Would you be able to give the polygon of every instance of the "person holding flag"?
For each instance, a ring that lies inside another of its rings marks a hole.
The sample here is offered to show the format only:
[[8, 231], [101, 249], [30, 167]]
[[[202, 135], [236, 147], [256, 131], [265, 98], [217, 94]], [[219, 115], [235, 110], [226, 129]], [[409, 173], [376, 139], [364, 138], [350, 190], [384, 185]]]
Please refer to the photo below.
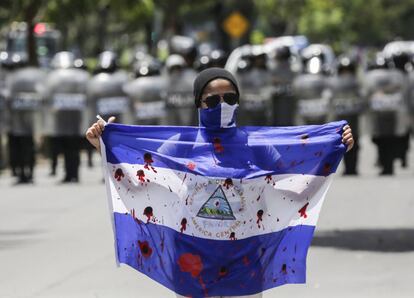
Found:
[[194, 82], [195, 104], [199, 112], [199, 127], [155, 126], [129, 126], [113, 124], [113, 116], [108, 121], [108, 125], [102, 120], [97, 121], [85, 132], [89, 142], [101, 152], [104, 162], [105, 177], [115, 237], [117, 261], [132, 267], [172, 290], [180, 297], [261, 297], [264, 290], [290, 283], [304, 283], [306, 275], [306, 254], [311, 242], [321, 206], [335, 171], [345, 151], [352, 149], [354, 143], [351, 128], [343, 121], [319, 125], [291, 127], [236, 127], [236, 113], [239, 103], [239, 88], [232, 74], [222, 68], [209, 68], [199, 73]]

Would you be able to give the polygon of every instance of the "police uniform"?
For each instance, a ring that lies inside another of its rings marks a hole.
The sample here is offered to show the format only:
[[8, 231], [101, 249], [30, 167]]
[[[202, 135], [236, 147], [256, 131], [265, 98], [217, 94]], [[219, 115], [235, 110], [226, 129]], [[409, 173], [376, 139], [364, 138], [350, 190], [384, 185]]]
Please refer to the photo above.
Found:
[[296, 74], [292, 69], [290, 61], [291, 54], [289, 48], [290, 47], [280, 47], [276, 49], [275, 54], [274, 64], [271, 69], [272, 91], [272, 119], [271, 124], [275, 126], [287, 126], [294, 125], [295, 104], [292, 89], [292, 84]]
[[192, 84], [196, 76], [196, 72], [192, 69], [188, 67], [183, 57], [179, 55], [176, 54], [169, 56], [166, 62], [166, 66], [168, 74], [167, 79], [166, 106], [167, 113], [166, 120], [169, 125], [176, 125], [193, 126], [197, 124], [197, 112], [194, 106], [194, 101], [193, 97]]
[[272, 87], [271, 82], [271, 74], [267, 65], [267, 57], [260, 46], [252, 47], [251, 52], [243, 55], [248, 66], [241, 71], [238, 71], [236, 75], [240, 88], [240, 108], [239, 123], [242, 125], [267, 125], [270, 123], [272, 103], [271, 102]]
[[293, 93], [295, 97], [296, 105], [296, 112], [297, 122], [302, 125], [319, 124], [324, 124], [327, 120], [329, 109], [329, 99], [326, 93], [328, 80], [326, 76], [320, 73], [315, 74], [301, 74], [296, 77], [293, 83]]
[[[56, 54], [52, 63], [55, 69], [50, 72], [46, 82], [47, 108], [48, 126], [52, 130], [48, 132], [53, 136], [52, 141], [54, 146], [60, 148], [64, 156], [65, 177], [62, 182], [79, 182], [80, 151], [83, 134], [83, 124], [85, 120], [85, 113], [87, 105], [86, 88], [89, 78], [89, 74], [84, 70], [74, 68], [72, 53], [62, 52]], [[59, 58], [63, 61], [69, 61], [60, 63]]]
[[5, 168], [5, 162], [3, 146], [3, 135], [6, 131], [5, 127], [6, 125], [5, 117], [6, 113], [5, 114], [6, 104], [5, 97], [6, 93], [5, 88], [5, 81], [6, 79], [4, 70], [0, 68], [0, 171]]
[[407, 106], [408, 98], [408, 83], [407, 79], [402, 72], [396, 69], [381, 68], [369, 70], [366, 74], [364, 80], [365, 91], [369, 107], [370, 125], [373, 142], [377, 145], [379, 158], [379, 162], [382, 168], [381, 174], [386, 175], [392, 175], [394, 172], [393, 162], [398, 155], [398, 141], [407, 134], [409, 129], [409, 118]]
[[116, 116], [117, 122], [124, 123], [129, 121], [130, 102], [123, 90], [123, 85], [128, 82], [128, 77], [126, 73], [121, 71], [113, 73], [100, 73], [95, 75], [88, 84], [87, 92], [88, 96], [88, 102], [91, 106], [91, 114], [90, 112], [91, 119], [95, 119], [97, 114], [101, 116], [105, 119], [109, 118], [111, 116]]
[[301, 124], [321, 124], [327, 121], [329, 110], [329, 99], [326, 92], [327, 88], [328, 76], [331, 75], [332, 71], [334, 55], [332, 50], [329, 46], [321, 44], [313, 44], [302, 50], [301, 56], [303, 66], [302, 73], [296, 77], [293, 83], [293, 90], [296, 102], [297, 121]]
[[409, 73], [409, 94], [408, 98], [409, 102], [408, 101], [410, 116], [410, 132], [409, 130], [410, 136], [414, 131], [414, 72], [410, 72], [412, 73]]
[[345, 170], [344, 174], [349, 175], [357, 175], [357, 166], [359, 146], [359, 118], [365, 109], [366, 107], [366, 102], [364, 101], [360, 92], [360, 88], [359, 83], [355, 75], [354, 69], [349, 71], [344, 69], [347, 67], [343, 65], [339, 69], [339, 73], [328, 81], [328, 86], [330, 101], [330, 110], [332, 114], [333, 120], [346, 120], [352, 128], [354, 143], [353, 149], [344, 156]]
[[124, 86], [124, 89], [132, 103], [132, 110], [134, 114], [133, 122], [136, 124], [145, 125], [158, 125], [166, 123], [165, 119], [166, 117], [166, 101], [165, 101], [167, 86], [166, 78], [160, 75], [150, 76], [140, 77], [129, 83]]
[[34, 134], [38, 132], [36, 129], [39, 122], [39, 117], [41, 113], [42, 103], [42, 97], [38, 88], [46, 76], [45, 72], [37, 68], [29, 67], [25, 67], [15, 71], [10, 77], [7, 84], [8, 94], [7, 104], [9, 115], [9, 158], [12, 169], [17, 177], [19, 183], [25, 183], [32, 182], [33, 178], [33, 173], [35, 162], [35, 149]]

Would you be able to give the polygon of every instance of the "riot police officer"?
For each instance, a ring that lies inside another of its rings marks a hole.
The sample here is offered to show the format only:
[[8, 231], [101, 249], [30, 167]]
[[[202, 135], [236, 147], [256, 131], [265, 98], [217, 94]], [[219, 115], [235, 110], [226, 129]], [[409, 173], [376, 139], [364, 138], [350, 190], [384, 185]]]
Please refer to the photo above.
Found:
[[[109, 51], [104, 51], [99, 55], [97, 65], [94, 71], [94, 76], [88, 81], [87, 89], [89, 121], [96, 119], [97, 113], [106, 119], [108, 116], [116, 116], [117, 122], [124, 123], [129, 123], [131, 119], [130, 112], [130, 101], [122, 89], [123, 85], [128, 81], [128, 75], [126, 72], [119, 69], [118, 60], [116, 53]], [[83, 146], [86, 150], [88, 155], [88, 163], [89, 167], [92, 167], [92, 156], [94, 151], [90, 144], [83, 139]]]
[[170, 125], [182, 125], [186, 126], [191, 125], [196, 125], [197, 121], [197, 112], [194, 106], [193, 101], [192, 84], [196, 76], [196, 72], [188, 65], [183, 57], [177, 54], [173, 54], [168, 57], [166, 61], [167, 79], [166, 110], [167, 108], [167, 123]]
[[242, 61], [239, 61], [238, 70], [236, 74], [237, 79], [240, 85], [241, 92], [240, 101], [240, 117], [239, 117], [241, 124], [250, 125], [265, 125], [270, 122], [271, 114], [271, 73], [269, 72], [268, 65], [267, 56], [262, 47], [263, 46], [252, 46], [250, 52], [246, 50], [242, 57]]
[[45, 83], [45, 93], [47, 101], [46, 115], [47, 123], [46, 127], [51, 138], [52, 153], [52, 163], [56, 161], [57, 153], [62, 152], [64, 156], [65, 178], [61, 181], [64, 183], [80, 181], [79, 180], [80, 151], [82, 140], [82, 133], [83, 129], [82, 125], [86, 117], [85, 113], [87, 106], [86, 88], [89, 78], [89, 74], [84, 70], [76, 68], [74, 64], [75, 59], [73, 54], [69, 52], [59, 52], [53, 58], [51, 64], [53, 69], [49, 74]]
[[272, 119], [271, 124], [277, 126], [285, 126], [294, 125], [295, 102], [292, 92], [292, 84], [297, 72], [292, 71], [291, 62], [291, 52], [289, 46], [279, 46], [274, 51], [274, 63], [271, 69], [272, 91]]
[[6, 125], [5, 118], [6, 113], [5, 112], [6, 108], [6, 104], [5, 100], [6, 92], [5, 88], [6, 80], [6, 73], [0, 64], [0, 171], [4, 169], [5, 167], [5, 163], [3, 143], [3, 135], [6, 131], [5, 129]]
[[[411, 59], [412, 53], [405, 49], [401, 49], [401, 50], [391, 53], [390, 57], [386, 57], [393, 68], [397, 69], [403, 73], [405, 77], [409, 77], [408, 73], [411, 69]], [[396, 142], [395, 146], [396, 154], [396, 158], [400, 159], [403, 167], [407, 167], [407, 153], [409, 149], [409, 144], [410, 144], [409, 140], [410, 134], [409, 127], [404, 134], [396, 136]], [[407, 94], [405, 105], [409, 106], [409, 94]], [[410, 84], [408, 81], [408, 85]]]
[[414, 69], [414, 54], [411, 58], [411, 61], [412, 69], [409, 73], [409, 95], [408, 99], [409, 101], [408, 106], [409, 104], [410, 120], [410, 133], [411, 135], [414, 131]]
[[161, 63], [154, 58], [147, 56], [147, 57], [134, 64], [134, 73], [136, 78], [135, 80], [124, 85], [123, 90], [128, 96], [132, 104], [133, 118], [133, 123], [144, 125], [157, 125], [164, 124], [166, 115], [165, 100], [167, 89], [167, 82], [166, 77], [161, 75]]
[[332, 72], [334, 57], [332, 49], [329, 46], [320, 44], [313, 44], [302, 50], [301, 56], [303, 63], [302, 73], [295, 78], [293, 85], [293, 90], [296, 101], [297, 119], [300, 124], [318, 124], [325, 123], [327, 120], [329, 109], [329, 100], [324, 92], [327, 87], [327, 78]]
[[336, 75], [329, 79], [328, 84], [328, 88], [330, 103], [330, 109], [332, 114], [333, 120], [346, 120], [353, 129], [354, 143], [355, 141], [353, 150], [347, 153], [344, 158], [345, 168], [344, 175], [357, 175], [357, 167], [359, 144], [359, 117], [363, 112], [366, 105], [361, 95], [359, 83], [356, 76], [357, 66], [357, 60], [353, 57], [344, 55], [338, 58]]
[[105, 118], [111, 116], [115, 116], [118, 122], [129, 122], [130, 115], [129, 117], [130, 104], [128, 99], [122, 88], [124, 84], [128, 81], [128, 76], [125, 71], [119, 70], [116, 53], [109, 51], [104, 51], [99, 57], [97, 66], [94, 72], [95, 74], [89, 81], [87, 86], [88, 104], [90, 105], [91, 109], [90, 113], [91, 119], [95, 119], [96, 115], [98, 114]]
[[381, 175], [393, 175], [394, 171], [394, 167], [393, 163], [398, 154], [398, 139], [407, 134], [408, 129], [407, 100], [408, 83], [407, 79], [401, 71], [392, 67], [390, 61], [386, 61], [382, 55], [378, 55], [374, 63], [371, 64], [364, 78], [364, 92], [368, 101], [372, 139], [378, 149], [378, 157], [379, 163], [382, 168]]
[[33, 172], [35, 164], [35, 144], [34, 135], [38, 133], [42, 104], [42, 96], [39, 88], [47, 73], [38, 68], [30, 67], [25, 67], [24, 64], [18, 64], [9, 76], [6, 83], [7, 95], [6, 99], [9, 117], [8, 125], [9, 129], [9, 159], [13, 174], [18, 178], [17, 183], [29, 183], [33, 182]]

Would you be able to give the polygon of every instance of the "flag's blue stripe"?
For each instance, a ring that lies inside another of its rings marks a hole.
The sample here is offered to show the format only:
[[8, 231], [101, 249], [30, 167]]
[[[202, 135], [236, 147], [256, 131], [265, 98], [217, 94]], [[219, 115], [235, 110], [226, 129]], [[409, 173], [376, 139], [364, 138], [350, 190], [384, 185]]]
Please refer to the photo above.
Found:
[[341, 141], [342, 128], [345, 122], [341, 121], [323, 125], [284, 127], [244, 127], [213, 130], [196, 127], [146, 126], [128, 126], [116, 124], [111, 124], [106, 127], [103, 136], [106, 149], [107, 161], [113, 164], [123, 163], [136, 164], [144, 164], [144, 154], [149, 152], [153, 161], [152, 166], [188, 172], [209, 177], [251, 178], [269, 174], [297, 174], [328, 175], [335, 171], [345, 150], [345, 146]]
[[212, 240], [195, 237], [181, 233], [164, 226], [134, 220], [130, 214], [114, 213], [115, 220], [118, 258], [120, 262], [129, 265], [170, 289], [182, 295], [191, 297], [248, 295], [288, 283], [305, 283], [306, 271], [306, 255], [312, 239], [315, 227], [303, 225], [290, 227], [281, 231], [252, 237], [240, 240]]

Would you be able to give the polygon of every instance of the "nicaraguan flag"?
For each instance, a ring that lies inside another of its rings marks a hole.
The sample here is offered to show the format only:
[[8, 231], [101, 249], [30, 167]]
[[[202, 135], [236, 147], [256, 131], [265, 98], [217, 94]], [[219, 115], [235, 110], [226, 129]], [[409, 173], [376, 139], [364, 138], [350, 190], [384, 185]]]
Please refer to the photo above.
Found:
[[113, 218], [117, 261], [131, 266], [180, 295], [195, 297], [249, 295], [288, 283], [304, 283], [306, 276], [306, 255], [311, 242], [321, 207], [332, 177], [345, 151], [345, 146], [341, 141], [342, 128], [346, 122], [335, 122], [324, 125], [285, 127], [236, 127], [214, 130], [196, 127], [148, 126], [131, 126], [107, 124], [101, 141], [107, 190]]

